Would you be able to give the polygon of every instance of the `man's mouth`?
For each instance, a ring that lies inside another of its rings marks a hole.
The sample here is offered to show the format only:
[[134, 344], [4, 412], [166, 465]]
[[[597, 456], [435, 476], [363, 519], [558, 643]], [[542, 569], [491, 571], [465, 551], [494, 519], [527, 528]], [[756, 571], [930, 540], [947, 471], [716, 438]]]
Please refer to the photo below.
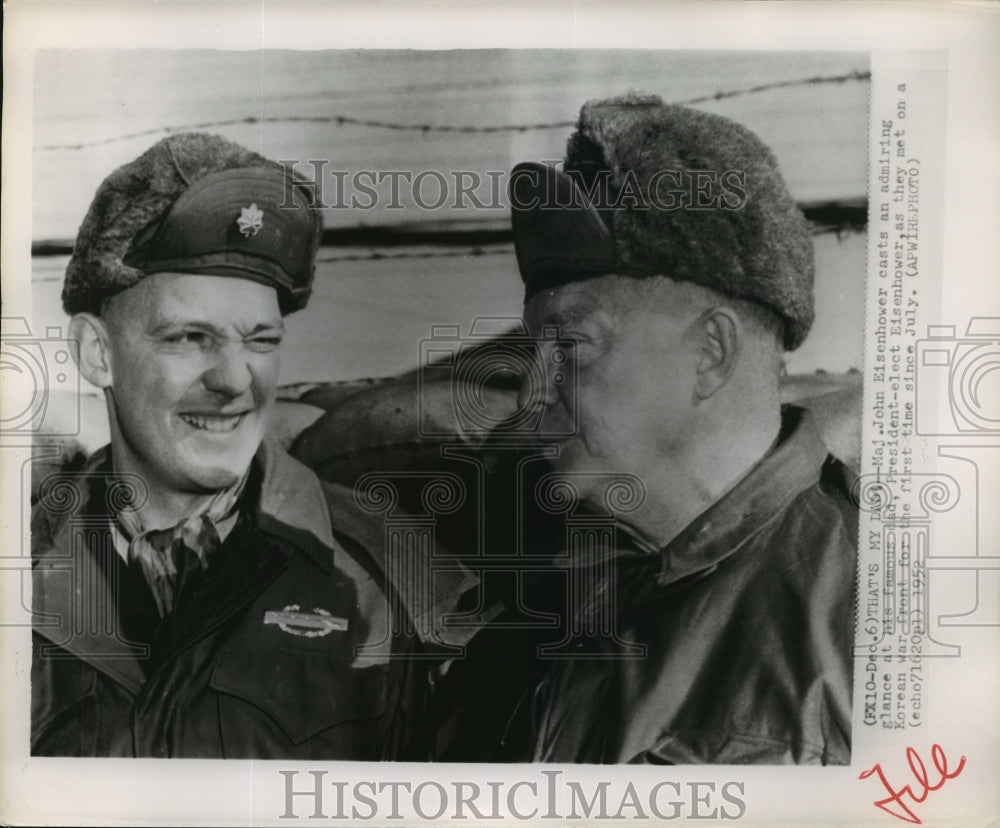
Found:
[[247, 415], [248, 411], [234, 415], [213, 415], [181, 413], [180, 418], [193, 427], [197, 429], [215, 433], [227, 433], [236, 429]]

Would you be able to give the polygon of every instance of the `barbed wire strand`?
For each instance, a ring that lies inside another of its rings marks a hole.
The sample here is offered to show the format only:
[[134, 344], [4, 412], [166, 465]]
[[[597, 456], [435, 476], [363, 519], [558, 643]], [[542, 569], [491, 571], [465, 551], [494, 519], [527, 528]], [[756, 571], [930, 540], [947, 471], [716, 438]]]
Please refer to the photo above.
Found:
[[[449, 133], [482, 134], [509, 132], [524, 132], [573, 127], [576, 121], [562, 121], [539, 123], [489, 125], [485, 126], [418, 123], [403, 123], [361, 118], [346, 115], [298, 116], [257, 116], [200, 122], [171, 127], [159, 127], [86, 142], [63, 144], [50, 144], [37, 147], [38, 151], [79, 150], [160, 134], [168, 134], [182, 131], [210, 129], [238, 125], [257, 125], [269, 123], [303, 123], [348, 125], [390, 130], [430, 133]], [[680, 106], [723, 100], [783, 88], [871, 80], [870, 71], [854, 71], [836, 76], [821, 76], [762, 84], [745, 88], [721, 91], [674, 102]]]
[[[332, 264], [344, 262], [432, 259], [496, 256], [514, 256], [514, 246], [505, 245], [497, 248], [486, 249], [479, 247], [460, 250], [389, 253], [384, 253], [374, 250], [364, 253], [330, 256], [321, 256], [316, 259], [316, 264]], [[814, 228], [812, 235], [836, 234], [839, 242], [846, 234], [862, 231], [851, 226], [837, 227]], [[32, 278], [34, 283], [40, 283], [60, 281], [64, 278], [62, 274]], [[58, 254], [68, 256], [69, 252]], [[48, 254], [41, 258], [50, 258]]]

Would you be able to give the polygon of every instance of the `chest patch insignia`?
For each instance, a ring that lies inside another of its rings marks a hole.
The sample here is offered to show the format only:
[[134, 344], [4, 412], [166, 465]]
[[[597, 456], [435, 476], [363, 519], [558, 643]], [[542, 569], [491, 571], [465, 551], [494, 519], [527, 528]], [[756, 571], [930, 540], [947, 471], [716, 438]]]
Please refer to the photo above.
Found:
[[282, 611], [266, 611], [264, 617], [264, 625], [275, 624], [284, 632], [298, 636], [310, 638], [326, 636], [334, 631], [345, 631], [350, 627], [347, 619], [337, 617], [322, 608], [313, 608], [312, 612], [302, 612], [300, 606], [296, 604], [286, 606]]

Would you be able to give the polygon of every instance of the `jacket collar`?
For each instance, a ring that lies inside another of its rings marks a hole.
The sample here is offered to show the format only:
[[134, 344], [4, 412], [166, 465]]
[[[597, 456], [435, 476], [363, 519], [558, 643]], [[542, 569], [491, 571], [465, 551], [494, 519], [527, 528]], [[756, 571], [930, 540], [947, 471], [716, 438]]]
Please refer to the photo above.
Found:
[[656, 577], [657, 585], [664, 586], [696, 573], [713, 567], [732, 554], [775, 516], [797, 495], [819, 481], [828, 452], [809, 412], [795, 406], [783, 406], [782, 411], [782, 433], [778, 444], [726, 495], [700, 515], [660, 551], [660, 569]]
[[58, 471], [44, 479], [39, 489], [39, 498], [32, 512], [31, 528], [34, 631], [50, 641], [35, 658], [64, 657], [66, 651], [94, 665], [133, 693], [138, 693], [145, 678], [139, 660], [148, 657], [148, 646], [124, 640], [112, 585], [113, 578], [104, 567], [117, 558], [107, 516], [115, 500], [111, 479], [108, 446], [94, 453], [81, 471]]
[[[262, 523], [306, 551], [314, 552], [317, 544], [328, 549], [335, 545], [329, 512], [321, 483], [314, 473], [269, 440], [264, 440], [252, 461], [260, 468], [262, 482], [258, 509]], [[86, 509], [94, 492], [95, 476], [112, 478], [109, 462], [110, 445], [96, 451], [88, 460], [82, 473], [73, 473], [68, 477], [61, 473], [55, 473], [59, 483], [53, 489], [70, 484], [72, 493], [63, 502], [72, 504], [72, 508], [59, 512], [51, 528], [52, 546], [64, 550], [70, 519]], [[329, 571], [329, 560], [319, 561]], [[106, 499], [114, 500], [110, 494]]]
[[338, 548], [334, 539], [329, 507], [320, 481], [312, 471], [270, 441], [264, 441], [254, 460], [262, 467], [263, 479], [259, 508], [260, 521], [263, 528], [283, 538], [309, 554], [325, 572], [333, 571], [330, 550]]

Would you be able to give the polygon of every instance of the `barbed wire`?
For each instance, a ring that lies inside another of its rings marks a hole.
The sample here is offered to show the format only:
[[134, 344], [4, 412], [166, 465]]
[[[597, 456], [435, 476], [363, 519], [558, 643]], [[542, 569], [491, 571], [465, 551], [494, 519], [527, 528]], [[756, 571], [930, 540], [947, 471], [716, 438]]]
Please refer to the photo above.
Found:
[[[405, 123], [359, 118], [348, 115], [326, 115], [310, 116], [297, 115], [293, 116], [254, 116], [192, 123], [170, 127], [158, 127], [86, 142], [42, 145], [37, 151], [79, 150], [131, 140], [147, 136], [193, 130], [200, 130], [239, 125], [257, 125], [271, 123], [292, 123], [335, 124], [339, 126], [360, 126], [378, 129], [428, 133], [484, 134], [508, 132], [522, 132], [574, 127], [574, 120], [537, 123], [489, 125], [456, 125], [421, 123]], [[783, 88], [871, 80], [871, 71], [855, 71], [838, 75], [813, 77], [768, 83], [739, 89], [726, 90], [673, 102], [679, 105], [688, 105], [728, 99]]]
[[[330, 256], [317, 256], [316, 264], [369, 261], [387, 261], [497, 256], [514, 256], [514, 247], [510, 244], [503, 244], [495, 247], [475, 247], [453, 250], [409, 251], [395, 253], [386, 253], [371, 249], [365, 252]], [[813, 227], [812, 236], [835, 234], [839, 243], [846, 235], [864, 232], [864, 228], [850, 224], [839, 226], [831, 226]], [[33, 250], [32, 254], [33, 258], [49, 258], [71, 255], [73, 247], [71, 243], [47, 243], [45, 249]], [[32, 280], [37, 283], [60, 281], [64, 278], [62, 274], [36, 277]]]
[[337, 256], [317, 257], [316, 264], [327, 263], [413, 259], [430, 259], [476, 257], [501, 255], [514, 256], [514, 247], [505, 245], [494, 249], [485, 249], [478, 247], [461, 250], [437, 251], [425, 251], [419, 252], [409, 251], [398, 253], [384, 253], [374, 250], [364, 253], [352, 254]]
[[[364, 253], [351, 254], [336, 256], [319, 256], [315, 259], [317, 264], [327, 264], [345, 262], [432, 259], [495, 256], [500, 255], [514, 257], [514, 247], [506, 245], [495, 249], [485, 249], [478, 247], [460, 250], [436, 251], [410, 251], [398, 253], [383, 253], [376, 250], [370, 250]], [[42, 283], [60, 281], [65, 277], [61, 274], [50, 276], [36, 277], [33, 281], [37, 283]], [[71, 249], [57, 254], [43, 254], [46, 255], [70, 255]]]

